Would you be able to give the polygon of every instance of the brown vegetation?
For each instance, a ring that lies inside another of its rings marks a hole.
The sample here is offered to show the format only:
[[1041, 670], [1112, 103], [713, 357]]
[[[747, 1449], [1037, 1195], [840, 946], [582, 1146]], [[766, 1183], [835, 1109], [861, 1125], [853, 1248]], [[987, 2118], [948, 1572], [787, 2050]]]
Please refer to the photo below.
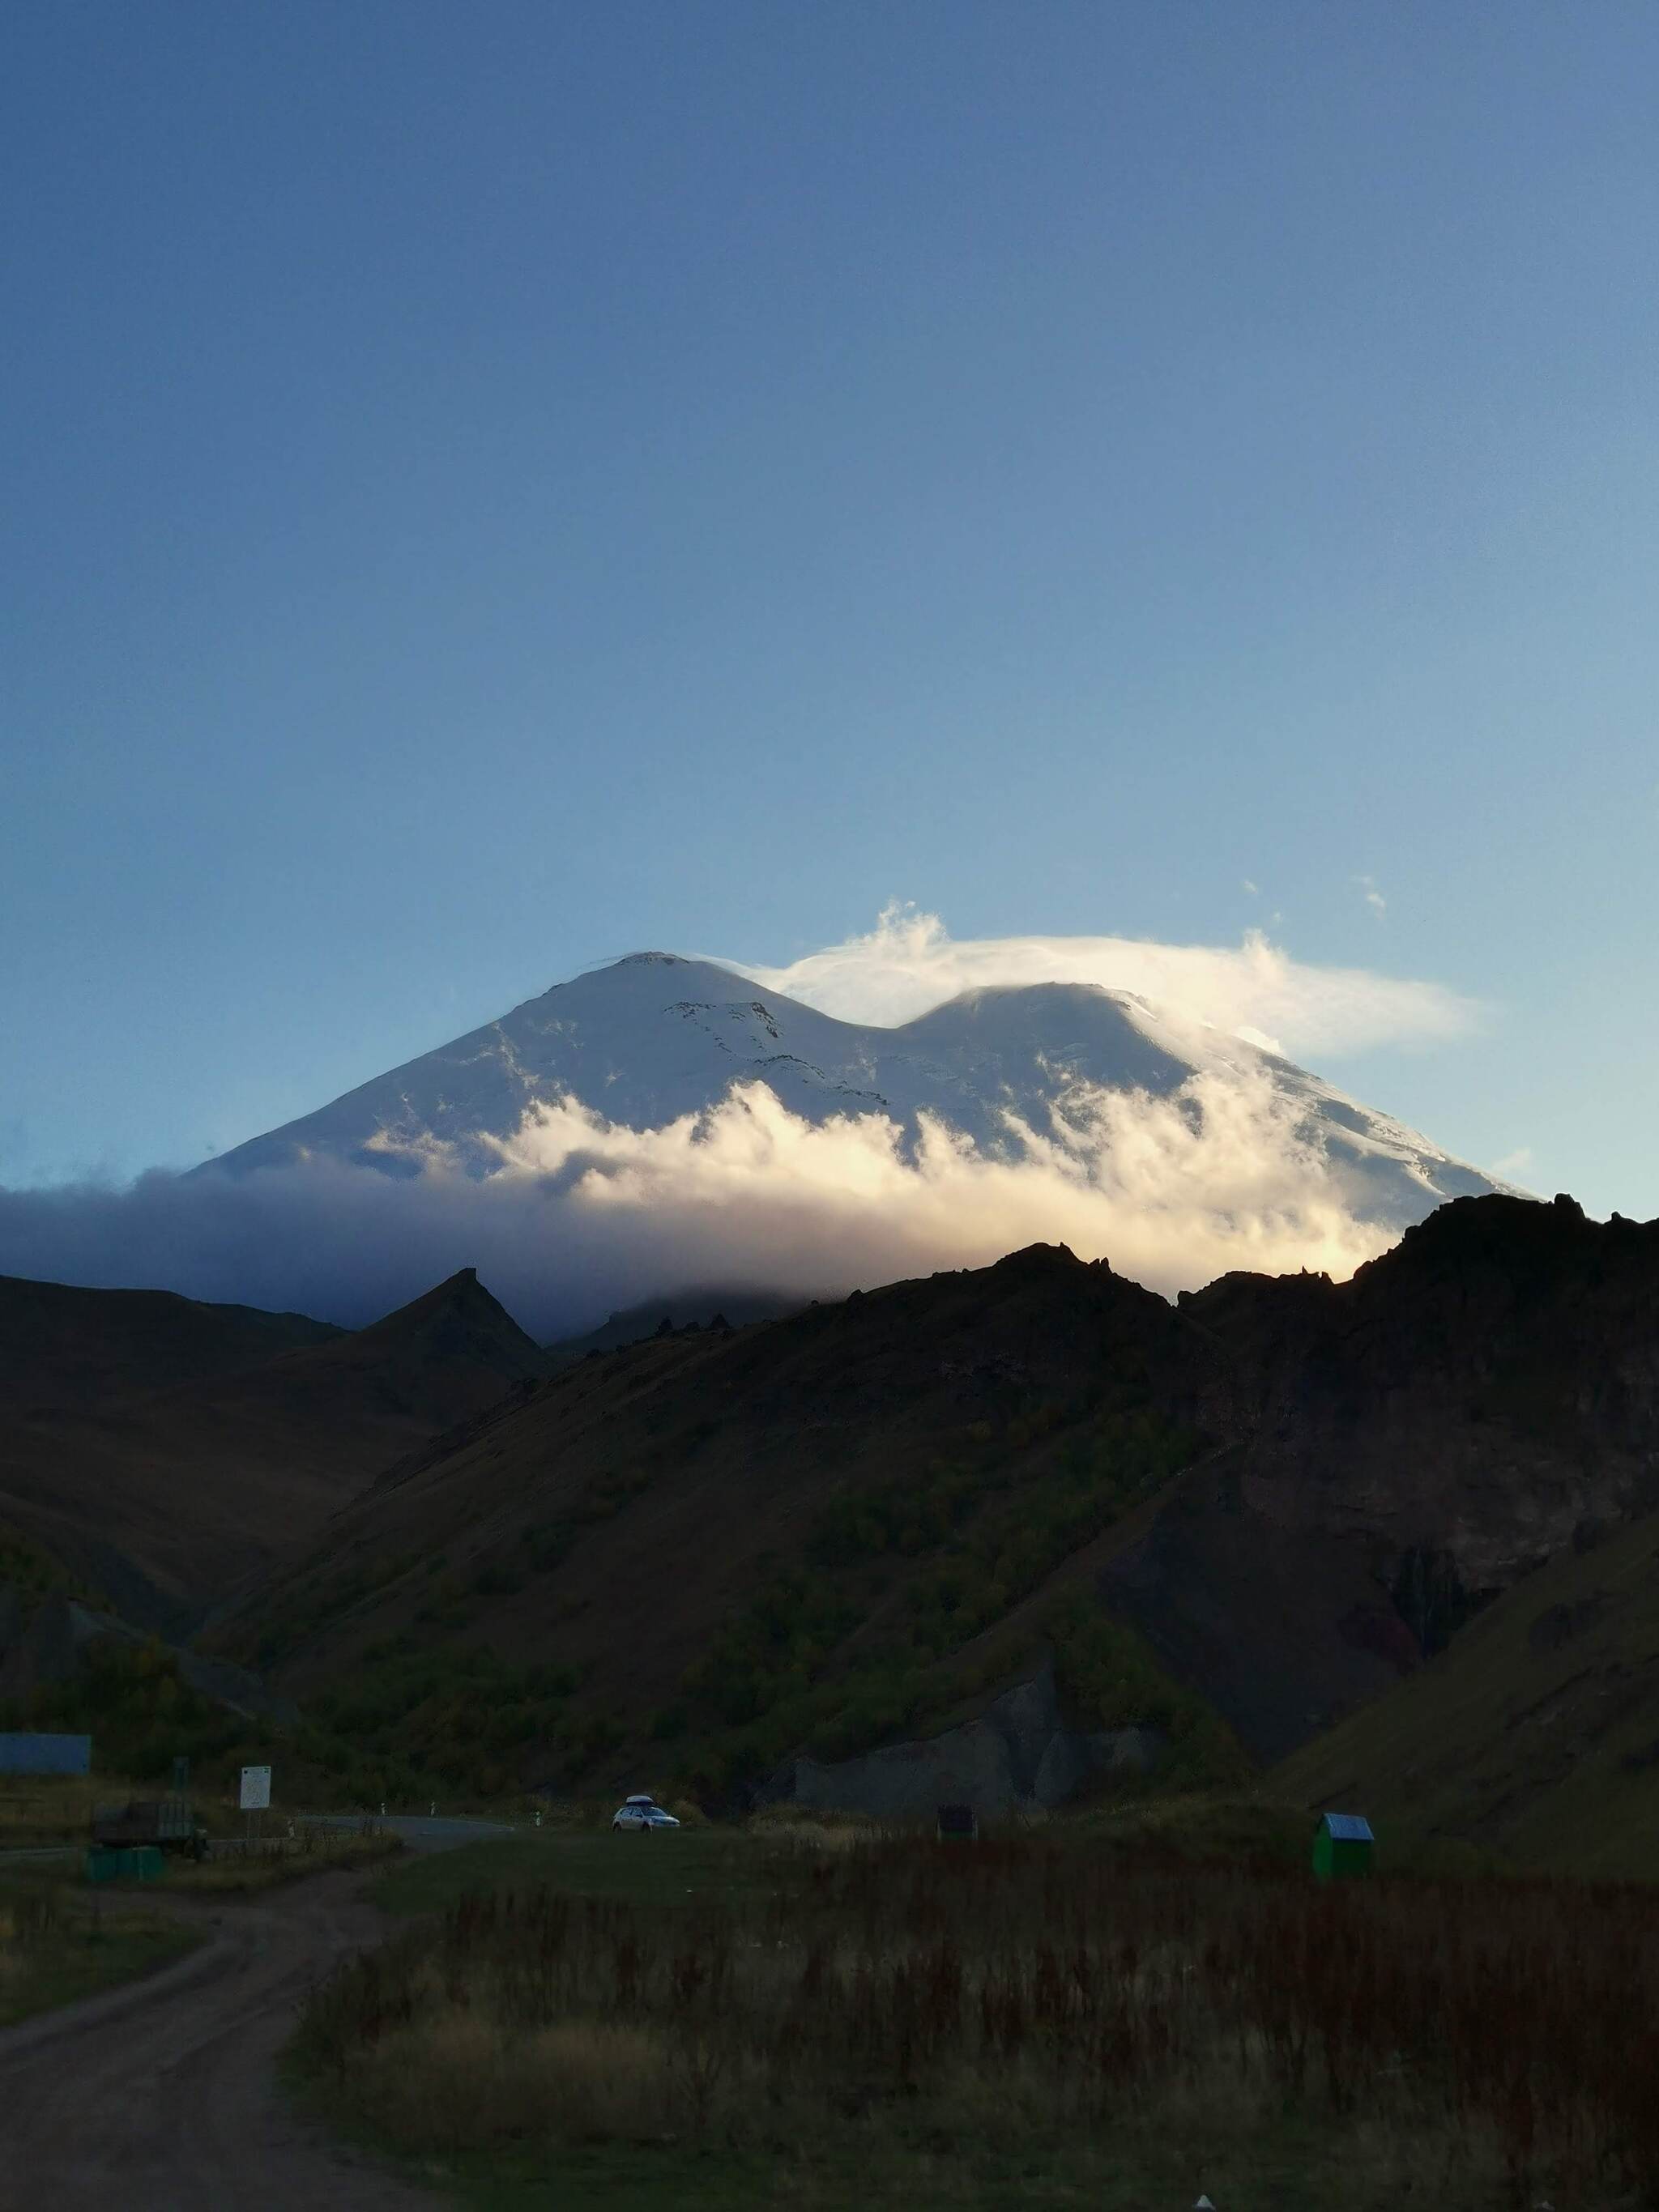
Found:
[[104, 1893], [89, 1894], [64, 1882], [54, 1869], [35, 1868], [0, 1881], [0, 2027], [149, 1971], [188, 1951], [198, 1939], [197, 1932], [125, 1904], [113, 1906]]
[[248, 1840], [228, 1839], [216, 1844], [210, 1856], [202, 1863], [179, 1863], [170, 1872], [168, 1888], [222, 1894], [250, 1893], [325, 1871], [365, 1869], [400, 1853], [402, 1840], [367, 1819], [358, 1827], [345, 1832], [307, 1824], [290, 1835]]
[[529, 2142], [694, 2142], [779, 2148], [864, 2130], [873, 2148], [902, 2138], [947, 2157], [1009, 2136], [1043, 2142], [1058, 2160], [1109, 2126], [1127, 2143], [1221, 2113], [1238, 2142], [1292, 2118], [1364, 2154], [1367, 2181], [1343, 2201], [1359, 2205], [1408, 2153], [1422, 2197], [1442, 2207], [1526, 2203], [1551, 2190], [1581, 2205], [1651, 2202], [1659, 2177], [1659, 2110], [1650, 2091], [1659, 2045], [1659, 1897], [1633, 1887], [1386, 1881], [1327, 1886], [1272, 1863], [1242, 1869], [1104, 1856], [1027, 1836], [955, 1848], [894, 1838], [779, 1856], [779, 1889], [749, 1905], [654, 1912], [540, 1887], [471, 1899], [343, 1969], [308, 2002], [297, 2049], [337, 2101], [405, 2151], [474, 2155]]

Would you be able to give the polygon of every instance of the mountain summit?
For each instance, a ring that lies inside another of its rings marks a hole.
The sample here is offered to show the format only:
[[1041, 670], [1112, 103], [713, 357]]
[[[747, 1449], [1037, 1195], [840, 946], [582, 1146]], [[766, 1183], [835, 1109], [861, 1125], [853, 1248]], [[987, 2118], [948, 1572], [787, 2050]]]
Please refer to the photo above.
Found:
[[1170, 1097], [1199, 1075], [1258, 1082], [1285, 1109], [1286, 1126], [1342, 1170], [1361, 1216], [1395, 1229], [1420, 1219], [1443, 1200], [1503, 1188], [1423, 1136], [1278, 1055], [1228, 1033], [1155, 1007], [1136, 994], [1069, 982], [975, 989], [896, 1028], [840, 1021], [713, 963], [644, 951], [558, 985], [493, 1021], [195, 1170], [239, 1176], [319, 1154], [393, 1173], [417, 1173], [420, 1149], [436, 1140], [474, 1175], [489, 1174], [530, 1108], [569, 1097], [611, 1123], [650, 1129], [716, 1106], [737, 1083], [763, 1083], [791, 1113], [816, 1124], [844, 1115], [881, 1115], [914, 1137], [924, 1115], [993, 1154], [1017, 1148], [1009, 1117], [1045, 1132], [1054, 1114], [1095, 1091]]

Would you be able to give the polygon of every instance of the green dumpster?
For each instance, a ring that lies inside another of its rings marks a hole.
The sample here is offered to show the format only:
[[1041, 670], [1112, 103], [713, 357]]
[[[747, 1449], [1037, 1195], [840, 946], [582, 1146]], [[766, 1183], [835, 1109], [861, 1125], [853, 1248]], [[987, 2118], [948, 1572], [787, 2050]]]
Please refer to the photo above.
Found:
[[165, 1870], [165, 1856], [158, 1846], [140, 1846], [125, 1848], [93, 1847], [86, 1855], [86, 1880], [93, 1884], [120, 1881], [148, 1881], [161, 1879]]

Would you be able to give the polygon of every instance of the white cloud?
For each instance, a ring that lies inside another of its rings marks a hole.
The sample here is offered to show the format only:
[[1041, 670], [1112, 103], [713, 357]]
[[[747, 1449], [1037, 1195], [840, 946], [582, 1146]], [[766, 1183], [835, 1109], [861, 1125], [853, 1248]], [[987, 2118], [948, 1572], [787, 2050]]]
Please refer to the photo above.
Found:
[[1523, 1145], [1516, 1148], [1494, 1163], [1492, 1172], [1496, 1176], [1507, 1182], [1517, 1182], [1526, 1178], [1534, 1164], [1534, 1154], [1531, 1146]]
[[[811, 1123], [793, 1115], [763, 1085], [741, 1085], [711, 1111], [652, 1128], [628, 1128], [568, 1098], [533, 1107], [481, 1178], [434, 1140], [407, 1153], [396, 1176], [319, 1157], [246, 1175], [149, 1173], [127, 1189], [94, 1185], [0, 1192], [0, 1272], [104, 1285], [143, 1285], [363, 1323], [468, 1264], [537, 1334], [569, 1334], [641, 1298], [708, 1285], [835, 1292], [946, 1267], [980, 1266], [1032, 1241], [1061, 1242], [1168, 1294], [1232, 1269], [1351, 1271], [1390, 1242], [1296, 1108], [1262, 1071], [1230, 1067], [1224, 1054], [1168, 1098], [1079, 1087], [1042, 1126], [1012, 1120], [994, 1154], [925, 1119], [915, 1143], [881, 1114]], [[896, 1025], [965, 990], [1029, 982], [1081, 981], [1136, 993], [1176, 1014], [1303, 1059], [1456, 1036], [1477, 1010], [1441, 985], [1300, 963], [1254, 931], [1237, 948], [1168, 945], [1117, 938], [1033, 937], [954, 942], [936, 917], [894, 906], [870, 933], [778, 969], [732, 962], [762, 983], [847, 1018]]]
[[1384, 918], [1387, 909], [1387, 900], [1376, 887], [1374, 878], [1367, 874], [1360, 874], [1353, 879], [1360, 889], [1365, 903], [1378, 919]]
[[873, 931], [778, 968], [730, 959], [726, 963], [763, 984], [844, 1019], [887, 1025], [901, 1024], [965, 990], [1054, 981], [1086, 982], [1128, 992], [1295, 1057], [1313, 1060], [1387, 1044], [1432, 1042], [1462, 1035], [1476, 1024], [1479, 1008], [1441, 984], [1297, 962], [1255, 930], [1237, 948], [1173, 945], [1114, 937], [1033, 936], [958, 941], [951, 939], [939, 918], [896, 903], [885, 908]]
[[714, 1110], [650, 1130], [618, 1127], [570, 1099], [535, 1107], [497, 1151], [497, 1170], [479, 1180], [432, 1140], [406, 1153], [415, 1174], [398, 1179], [320, 1158], [244, 1176], [148, 1175], [130, 1189], [0, 1193], [0, 1270], [100, 1285], [142, 1283], [362, 1323], [468, 1264], [526, 1324], [544, 1337], [575, 1331], [641, 1297], [711, 1284], [836, 1292], [947, 1267], [981, 1266], [1033, 1241], [1061, 1243], [1168, 1294], [1231, 1269], [1322, 1268], [1342, 1276], [1392, 1241], [1389, 1231], [1359, 1219], [1343, 1177], [1263, 1073], [1201, 1073], [1170, 1098], [1079, 1089], [1044, 1127], [1011, 1121], [1011, 1158], [986, 1154], [933, 1121], [908, 1154], [896, 1124], [875, 1114], [814, 1124], [792, 1115], [763, 1085], [740, 1085]]

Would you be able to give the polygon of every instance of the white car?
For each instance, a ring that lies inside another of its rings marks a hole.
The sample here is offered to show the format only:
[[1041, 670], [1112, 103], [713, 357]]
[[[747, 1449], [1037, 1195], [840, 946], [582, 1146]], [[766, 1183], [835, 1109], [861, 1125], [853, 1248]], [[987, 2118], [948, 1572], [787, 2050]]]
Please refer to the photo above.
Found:
[[613, 1831], [633, 1831], [647, 1832], [658, 1829], [676, 1829], [681, 1825], [676, 1818], [661, 1808], [647, 1796], [630, 1796], [614, 1815], [611, 1825]]

